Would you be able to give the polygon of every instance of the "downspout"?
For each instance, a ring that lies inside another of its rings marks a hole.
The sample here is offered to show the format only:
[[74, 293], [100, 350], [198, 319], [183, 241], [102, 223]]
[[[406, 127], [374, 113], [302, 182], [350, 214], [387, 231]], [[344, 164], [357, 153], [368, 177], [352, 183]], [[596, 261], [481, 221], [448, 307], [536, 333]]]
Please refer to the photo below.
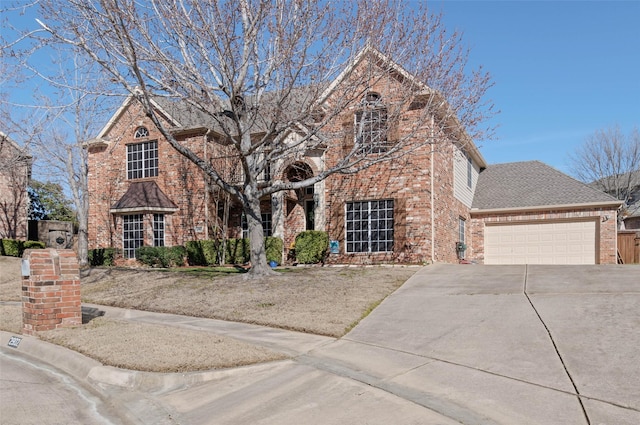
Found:
[[435, 227], [434, 229], [435, 223], [434, 204], [435, 200], [434, 191], [434, 161], [435, 151], [433, 143], [434, 143], [434, 118], [432, 114], [431, 119], [431, 147], [430, 170], [430, 182], [431, 222], [431, 264], [435, 264]]
[[[205, 213], [205, 239], [208, 240], [209, 236], [208, 229], [209, 231], [209, 193], [211, 189], [210, 178], [205, 174], [205, 185], [206, 183], [205, 192], [205, 207], [204, 205]], [[208, 161], [207, 156], [207, 148], [208, 144], [207, 142], [208, 136], [211, 130], [208, 128], [204, 136], [203, 135], [204, 141], [204, 148], [203, 150], [205, 163]]]

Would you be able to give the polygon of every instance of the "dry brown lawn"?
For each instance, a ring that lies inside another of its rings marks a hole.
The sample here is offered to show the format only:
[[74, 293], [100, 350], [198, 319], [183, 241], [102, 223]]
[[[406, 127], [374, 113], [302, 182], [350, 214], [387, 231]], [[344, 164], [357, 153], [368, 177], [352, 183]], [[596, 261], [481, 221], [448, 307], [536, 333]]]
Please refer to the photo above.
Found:
[[[250, 323], [336, 337], [342, 336], [380, 302], [417, 271], [418, 267], [296, 267], [282, 270], [275, 276], [257, 281], [246, 279], [246, 275], [214, 272], [209, 269], [153, 270], [141, 269], [95, 268], [82, 272], [82, 301], [86, 303]], [[101, 317], [81, 326], [40, 333], [40, 338], [71, 348], [109, 365], [130, 369], [175, 372], [237, 366], [283, 358], [281, 354], [229, 338], [196, 331], [189, 331], [190, 352], [172, 342], [185, 336], [185, 330], [161, 326], [137, 324]], [[21, 327], [19, 300], [21, 293], [19, 258], [0, 257], [0, 329], [18, 333]]]

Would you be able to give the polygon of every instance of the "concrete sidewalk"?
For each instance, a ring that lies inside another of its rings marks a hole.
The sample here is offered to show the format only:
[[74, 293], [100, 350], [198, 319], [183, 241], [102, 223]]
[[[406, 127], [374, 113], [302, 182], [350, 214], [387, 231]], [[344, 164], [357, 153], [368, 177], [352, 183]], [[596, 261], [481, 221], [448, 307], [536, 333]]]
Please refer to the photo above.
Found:
[[18, 350], [6, 348], [9, 334], [0, 334], [2, 355], [27, 355], [46, 360], [107, 399], [121, 412], [111, 423], [153, 424], [392, 424], [578, 424], [635, 425], [640, 423], [640, 266], [478, 266], [436, 265], [423, 268], [341, 340], [269, 328], [213, 320], [99, 307], [109, 317], [193, 329], [229, 336], [292, 355], [290, 360], [232, 369], [186, 374], [165, 374], [125, 371], [107, 367], [80, 355], [26, 336]]

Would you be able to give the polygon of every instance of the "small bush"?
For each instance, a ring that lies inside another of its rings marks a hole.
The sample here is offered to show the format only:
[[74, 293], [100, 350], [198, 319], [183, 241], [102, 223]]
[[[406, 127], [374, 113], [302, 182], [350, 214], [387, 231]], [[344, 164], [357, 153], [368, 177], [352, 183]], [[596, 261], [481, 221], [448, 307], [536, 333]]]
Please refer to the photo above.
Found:
[[0, 253], [5, 256], [20, 257], [22, 254], [24, 249], [23, 246], [23, 241], [12, 239], [0, 239]]
[[327, 232], [317, 231], [304, 231], [296, 236], [295, 245], [296, 262], [303, 264], [315, 264], [323, 261], [327, 252], [329, 244], [329, 238]]
[[25, 241], [23, 245], [24, 249], [24, 250], [29, 249], [45, 249], [46, 247], [45, 243], [40, 241]]
[[175, 246], [173, 247], [141, 247], [136, 250], [136, 256], [137, 260], [146, 265], [153, 267], [170, 268], [168, 267], [180, 266], [184, 265], [184, 261], [187, 252], [184, 246]]
[[278, 264], [282, 264], [283, 240], [279, 238], [275, 237], [265, 237], [265, 245], [267, 262], [275, 261]]
[[116, 250], [113, 248], [99, 248], [97, 249], [93, 249], [88, 251], [88, 259], [90, 266], [94, 267], [99, 266], [113, 266], [115, 258]]

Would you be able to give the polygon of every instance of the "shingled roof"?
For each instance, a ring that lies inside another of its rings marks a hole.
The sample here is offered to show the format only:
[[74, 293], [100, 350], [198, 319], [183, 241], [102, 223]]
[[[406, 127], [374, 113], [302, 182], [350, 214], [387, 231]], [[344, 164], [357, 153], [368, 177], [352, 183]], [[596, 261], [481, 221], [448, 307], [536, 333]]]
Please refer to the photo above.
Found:
[[132, 182], [127, 191], [118, 202], [111, 207], [111, 212], [116, 213], [152, 211], [157, 212], [174, 212], [178, 210], [177, 205], [171, 201], [157, 185], [154, 181], [145, 181], [143, 182]]
[[528, 208], [592, 204], [619, 205], [621, 202], [607, 194], [578, 181], [559, 171], [539, 161], [528, 161], [491, 165], [480, 174], [472, 206], [473, 210], [483, 210]]

